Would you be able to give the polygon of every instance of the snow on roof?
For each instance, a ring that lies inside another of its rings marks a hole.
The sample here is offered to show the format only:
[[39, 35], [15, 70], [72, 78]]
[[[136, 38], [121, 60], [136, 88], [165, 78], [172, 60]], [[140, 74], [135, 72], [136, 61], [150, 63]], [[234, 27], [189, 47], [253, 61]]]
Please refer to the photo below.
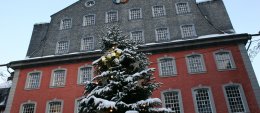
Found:
[[211, 34], [209, 35], [203, 35], [198, 37], [198, 39], [206, 38], [219, 37], [224, 36], [233, 35], [235, 34]]
[[11, 81], [7, 81], [3, 83], [0, 83], [0, 88], [10, 88], [12, 84], [12, 82]]
[[209, 38], [218, 37], [225, 36], [234, 35], [236, 34], [212, 34], [208, 35], [203, 35], [196, 38], [187, 39], [183, 39], [175, 40], [167, 42], [153, 43], [147, 43], [143, 45], [139, 45], [142, 47], [153, 45], [161, 44], [165, 44], [175, 42], [180, 42], [185, 41], [196, 40]]
[[[40, 57], [34, 57], [30, 58], [29, 56], [26, 56], [24, 60], [30, 60], [35, 59], [46, 58], [50, 57], [59, 56], [71, 55], [76, 54], [85, 53], [87, 52], [74, 52], [72, 53], [65, 54], [59, 55], [48, 55]], [[98, 49], [97, 50], [89, 51], [88, 52], [88, 53], [92, 53], [101, 51], [103, 50]]]
[[196, 0], [196, 3], [200, 3], [212, 1], [214, 0]]

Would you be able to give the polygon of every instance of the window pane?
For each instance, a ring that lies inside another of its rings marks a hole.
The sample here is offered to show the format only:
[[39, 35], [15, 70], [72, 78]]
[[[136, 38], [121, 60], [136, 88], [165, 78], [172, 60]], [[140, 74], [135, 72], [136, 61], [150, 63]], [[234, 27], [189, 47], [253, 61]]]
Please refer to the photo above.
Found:
[[94, 48], [94, 38], [92, 37], [86, 37], [88, 38], [83, 38], [82, 41], [81, 45], [82, 43], [81, 47], [81, 50], [93, 50]]
[[160, 66], [161, 70], [160, 70], [162, 75], [167, 76], [177, 74], [176, 72], [175, 65], [173, 59], [169, 58], [165, 59], [161, 59], [160, 62]]
[[141, 17], [141, 9], [131, 9], [130, 12], [130, 19], [132, 20], [136, 19], [140, 19]]
[[188, 37], [192, 37], [196, 36], [196, 34], [195, 29], [193, 25], [183, 25], [185, 26], [181, 26], [181, 30], [183, 34], [184, 39], [185, 38]]
[[83, 26], [94, 25], [95, 23], [95, 15], [88, 15], [83, 17], [85, 18], [83, 19], [84, 21], [83, 22]]
[[53, 86], [64, 86], [65, 84], [65, 70], [58, 70], [54, 72], [53, 79]]
[[232, 113], [241, 112], [245, 112], [244, 103], [243, 103], [241, 95], [239, 86], [229, 86], [225, 87], [226, 92], [229, 105], [230, 109]]
[[196, 90], [195, 91], [195, 96], [197, 105], [197, 109], [199, 113], [213, 113], [212, 109], [211, 105], [212, 107], [210, 99], [209, 90], [207, 89], [198, 89]]
[[72, 24], [72, 20], [70, 19], [66, 19], [62, 20], [62, 24], [61, 22], [62, 26], [61, 24], [61, 29], [66, 29], [71, 28]]
[[67, 41], [60, 41], [59, 43], [58, 41], [57, 48], [57, 54], [66, 53], [68, 52], [69, 44], [69, 42]]
[[164, 6], [153, 6], [153, 16], [155, 17], [164, 16], [165, 14]]
[[215, 54], [216, 56], [216, 61], [218, 69], [230, 69], [235, 68], [232, 62], [230, 53], [228, 52], [219, 52]]
[[80, 71], [80, 82], [81, 84], [86, 82], [87, 81], [91, 81], [92, 77], [92, 67], [83, 67], [85, 68], [81, 68]]
[[156, 29], [156, 32], [158, 41], [168, 41], [169, 40], [169, 36], [168, 29], [166, 28], [158, 28], [160, 29]]
[[205, 71], [203, 60], [201, 55], [190, 55], [192, 56], [188, 56], [188, 61], [189, 67], [188, 65], [190, 73], [203, 72]]
[[170, 108], [174, 111], [176, 111], [173, 113], [181, 113], [180, 106], [179, 93], [175, 91], [171, 91], [173, 92], [166, 92], [162, 94], [164, 94], [165, 106], [166, 108]]
[[177, 13], [179, 14], [183, 14], [191, 12], [189, 10], [188, 3], [178, 3], [177, 6]]
[[38, 73], [30, 73], [28, 77], [27, 89], [28, 88], [39, 88], [40, 82], [40, 75], [41, 77], [40, 73], [36, 72]]
[[143, 32], [141, 31], [133, 31], [135, 32], [131, 32], [131, 37], [133, 41], [137, 44], [141, 44], [144, 43], [143, 34]]
[[62, 107], [61, 102], [50, 102], [49, 105], [48, 113], [61, 113], [61, 109]]
[[107, 22], [109, 23], [118, 21], [118, 16], [116, 11], [110, 11], [112, 12], [107, 12]]
[[22, 113], [34, 113], [35, 108], [35, 104], [24, 104], [23, 107]]

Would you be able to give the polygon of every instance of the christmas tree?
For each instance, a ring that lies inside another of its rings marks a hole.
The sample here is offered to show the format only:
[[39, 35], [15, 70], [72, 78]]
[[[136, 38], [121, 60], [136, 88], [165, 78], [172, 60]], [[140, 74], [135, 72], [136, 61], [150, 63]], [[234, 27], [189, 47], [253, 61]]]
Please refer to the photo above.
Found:
[[93, 62], [95, 69], [96, 76], [90, 81], [86, 85], [83, 99], [81, 100], [79, 109], [80, 113], [159, 113], [170, 112], [170, 110], [165, 108], [157, 108], [156, 106], [161, 105], [161, 100], [157, 98], [151, 98], [151, 95], [154, 90], [160, 86], [160, 83], [155, 82], [153, 77], [154, 68], [148, 68], [149, 62], [147, 57], [145, 53], [138, 52], [136, 47], [131, 41], [127, 40], [127, 36], [122, 36], [120, 31], [118, 27], [111, 27], [108, 31], [102, 38], [102, 50], [105, 54], [97, 60]]

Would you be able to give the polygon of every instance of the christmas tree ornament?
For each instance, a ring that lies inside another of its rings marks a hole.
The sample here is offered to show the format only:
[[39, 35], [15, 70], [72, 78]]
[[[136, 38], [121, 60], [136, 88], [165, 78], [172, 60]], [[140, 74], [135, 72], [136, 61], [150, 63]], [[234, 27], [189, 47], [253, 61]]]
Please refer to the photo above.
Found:
[[108, 53], [106, 57], [109, 61], [110, 60], [112, 56], [109, 52], [109, 55]]

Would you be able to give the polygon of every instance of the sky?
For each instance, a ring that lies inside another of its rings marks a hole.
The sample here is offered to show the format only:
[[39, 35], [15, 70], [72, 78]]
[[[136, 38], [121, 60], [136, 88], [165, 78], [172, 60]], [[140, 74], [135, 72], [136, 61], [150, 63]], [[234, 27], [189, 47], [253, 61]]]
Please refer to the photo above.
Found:
[[[0, 21], [0, 43], [1, 41], [0, 48], [0, 65], [8, 63], [12, 61], [21, 60], [25, 59], [26, 53], [29, 45], [34, 23], [50, 22], [50, 15], [51, 15], [79, 0], [1, 0], [0, 3], [1, 4], [0, 11], [1, 16]], [[236, 33], [244, 33], [255, 34], [260, 31], [260, 0], [223, 0], [225, 4], [227, 10]], [[260, 84], [260, 52], [252, 62], [254, 70], [255, 70], [258, 81]], [[6, 67], [0, 67], [0, 72], [4, 73], [5, 76], [9, 76], [8, 75]], [[3, 83], [6, 79], [6, 77], [0, 76], [0, 83]], [[258, 41], [254, 41], [251, 46], [252, 47], [256, 45]], [[253, 37], [252, 41], [253, 40], [259, 40], [260, 37]]]

